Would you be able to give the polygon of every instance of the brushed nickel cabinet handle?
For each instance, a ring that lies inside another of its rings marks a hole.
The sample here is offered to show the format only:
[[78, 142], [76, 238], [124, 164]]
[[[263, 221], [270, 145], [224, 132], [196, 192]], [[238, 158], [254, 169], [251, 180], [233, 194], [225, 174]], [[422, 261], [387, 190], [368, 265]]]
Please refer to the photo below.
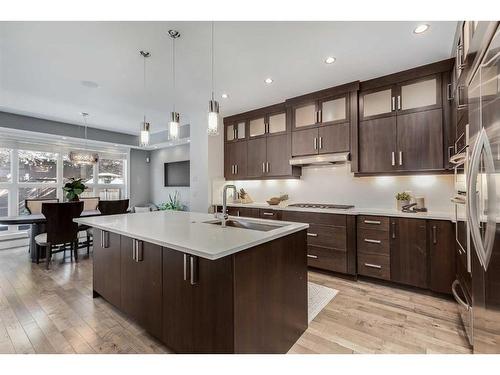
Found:
[[270, 212], [263, 212], [263, 215], [270, 216], [274, 216], [274, 213]]
[[266, 172], [265, 163], [264, 161], [262, 164], [262, 172], [265, 173]]
[[307, 236], [313, 237], [317, 237], [319, 235], [316, 233], [307, 233]]
[[138, 261], [135, 259], [137, 259], [136, 252], [137, 248], [136, 250], [136, 241], [134, 240], [132, 240], [132, 258], [134, 261]]
[[104, 248], [109, 248], [109, 232], [107, 231], [102, 230], [101, 233], [101, 247]]
[[238, 164], [236, 164], [235, 167], [235, 174], [238, 174]]
[[365, 239], [364, 238], [364, 242], [377, 244], [381, 244], [381, 240]]
[[318, 146], [318, 141], [316, 137], [314, 137], [313, 144], [314, 150], [317, 150]]
[[432, 226], [433, 242], [434, 245], [438, 244], [437, 243], [437, 228], [434, 224], [434, 226]]
[[395, 111], [396, 107], [395, 109], [395, 97], [390, 98], [392, 99], [391, 107], [391, 111]]
[[393, 152], [395, 151], [391, 152], [392, 164], [391, 162], [392, 166], [395, 166], [395, 152]]
[[183, 254], [183, 276], [184, 281], [187, 281], [188, 279], [188, 254]]
[[315, 255], [307, 254], [307, 257], [310, 258], [316, 259], [319, 257]]
[[403, 164], [403, 152], [401, 151], [399, 151], [399, 165], [402, 166]]
[[196, 285], [198, 282], [198, 258], [194, 256], [190, 255], [190, 284], [192, 285]]
[[371, 268], [380, 269], [382, 268], [382, 266], [374, 264], [368, 263], [364, 263], [364, 266]]
[[318, 113], [318, 122], [321, 123], [322, 123], [322, 110], [319, 110]]
[[452, 83], [448, 83], [447, 86], [447, 100], [449, 101], [453, 100], [453, 94]]
[[237, 215], [239, 218], [240, 214], [240, 211], [238, 209], [237, 211]]
[[136, 262], [140, 262], [143, 261], [143, 245], [144, 245], [143, 241], [137, 240], [135, 240], [136, 244]]
[[398, 95], [397, 100], [397, 109], [400, 110], [401, 110], [401, 97], [402, 96]]
[[266, 172], [269, 173], [270, 171], [270, 163], [268, 162], [266, 162]]
[[323, 138], [321, 137], [319, 137], [319, 149], [322, 149], [323, 147]]
[[395, 231], [396, 223], [394, 221], [390, 224], [392, 224], [392, 239], [396, 239], [396, 235]]
[[381, 223], [381, 221], [375, 220], [364, 220], [364, 223], [367, 224], [371, 224], [380, 225]]

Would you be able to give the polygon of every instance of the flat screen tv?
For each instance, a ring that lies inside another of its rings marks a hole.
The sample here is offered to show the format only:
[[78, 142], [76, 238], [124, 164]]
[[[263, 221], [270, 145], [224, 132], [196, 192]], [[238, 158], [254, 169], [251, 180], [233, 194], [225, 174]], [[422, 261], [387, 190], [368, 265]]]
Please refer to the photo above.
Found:
[[188, 160], [186, 161], [172, 162], [164, 164], [164, 187], [185, 187], [190, 186], [190, 161]]

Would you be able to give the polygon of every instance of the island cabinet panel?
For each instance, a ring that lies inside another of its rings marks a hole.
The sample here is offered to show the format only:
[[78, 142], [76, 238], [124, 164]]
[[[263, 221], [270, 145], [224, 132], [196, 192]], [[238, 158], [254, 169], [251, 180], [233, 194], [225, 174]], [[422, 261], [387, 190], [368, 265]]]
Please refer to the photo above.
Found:
[[390, 230], [391, 242], [390, 258], [391, 280], [403, 284], [424, 288], [428, 288], [428, 279], [427, 232], [426, 221], [421, 219], [395, 218], [390, 218], [391, 226]]
[[451, 294], [451, 286], [455, 278], [456, 263], [455, 260], [455, 241], [453, 225], [450, 221], [438, 220], [430, 220], [427, 222], [428, 228], [430, 267], [429, 288], [433, 291], [442, 293]]
[[93, 291], [98, 294], [116, 307], [121, 307], [121, 285], [119, 281], [121, 277], [121, 236], [117, 234], [97, 229], [94, 229], [93, 260]]
[[182, 353], [230, 353], [234, 352], [233, 337], [233, 281], [232, 256], [213, 261], [193, 256], [171, 249], [163, 248], [163, 331], [162, 340], [172, 350]]
[[[127, 314], [138, 322], [151, 334], [156, 337], [161, 338], [162, 287], [162, 247], [151, 243], [135, 240], [131, 238], [122, 236], [121, 241], [121, 309]], [[134, 240], [136, 244], [134, 247]]]
[[286, 353], [307, 328], [307, 285], [306, 230], [288, 236], [280, 238], [233, 255], [234, 265], [234, 348], [236, 353]]

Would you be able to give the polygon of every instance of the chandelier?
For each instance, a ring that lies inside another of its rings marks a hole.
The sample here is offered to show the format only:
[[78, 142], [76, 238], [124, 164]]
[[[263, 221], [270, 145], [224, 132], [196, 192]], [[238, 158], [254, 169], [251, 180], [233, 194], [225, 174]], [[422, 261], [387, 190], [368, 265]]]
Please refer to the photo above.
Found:
[[[69, 156], [70, 161], [74, 164], [81, 165], [93, 165], [97, 163], [99, 159], [98, 154], [90, 151], [84, 150], [80, 150], [76, 151], [70, 151]], [[89, 114], [83, 111], [81, 114], [83, 118], [85, 126], [85, 148], [87, 145], [87, 123], [86, 119]]]

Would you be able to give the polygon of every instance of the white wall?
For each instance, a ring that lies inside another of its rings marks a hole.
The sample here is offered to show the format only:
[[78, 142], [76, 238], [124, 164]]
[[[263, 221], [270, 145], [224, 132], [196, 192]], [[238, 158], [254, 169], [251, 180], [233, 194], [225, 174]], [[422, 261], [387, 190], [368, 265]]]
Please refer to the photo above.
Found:
[[[447, 212], [452, 210], [450, 198], [453, 194], [453, 175], [388, 176], [364, 177], [355, 177], [350, 171], [350, 165], [346, 164], [341, 166], [309, 167], [302, 169], [302, 176], [300, 180], [234, 181], [238, 189], [243, 188], [247, 191], [255, 202], [264, 202], [269, 198], [286, 192], [290, 199], [288, 203], [300, 202], [321, 203], [353, 204], [359, 208], [395, 208], [394, 195], [398, 192], [411, 191], [413, 195], [424, 195], [427, 208], [432, 211]], [[221, 178], [213, 182], [213, 203], [220, 203], [222, 186], [226, 182]]]
[[190, 158], [190, 145], [187, 144], [152, 151], [150, 157], [150, 170], [151, 182], [150, 189], [151, 193], [150, 196], [153, 203], [158, 204], [169, 201], [169, 194], [173, 194], [178, 190], [181, 202], [189, 208], [190, 204], [190, 187], [164, 187], [164, 163], [171, 162], [189, 160]]

